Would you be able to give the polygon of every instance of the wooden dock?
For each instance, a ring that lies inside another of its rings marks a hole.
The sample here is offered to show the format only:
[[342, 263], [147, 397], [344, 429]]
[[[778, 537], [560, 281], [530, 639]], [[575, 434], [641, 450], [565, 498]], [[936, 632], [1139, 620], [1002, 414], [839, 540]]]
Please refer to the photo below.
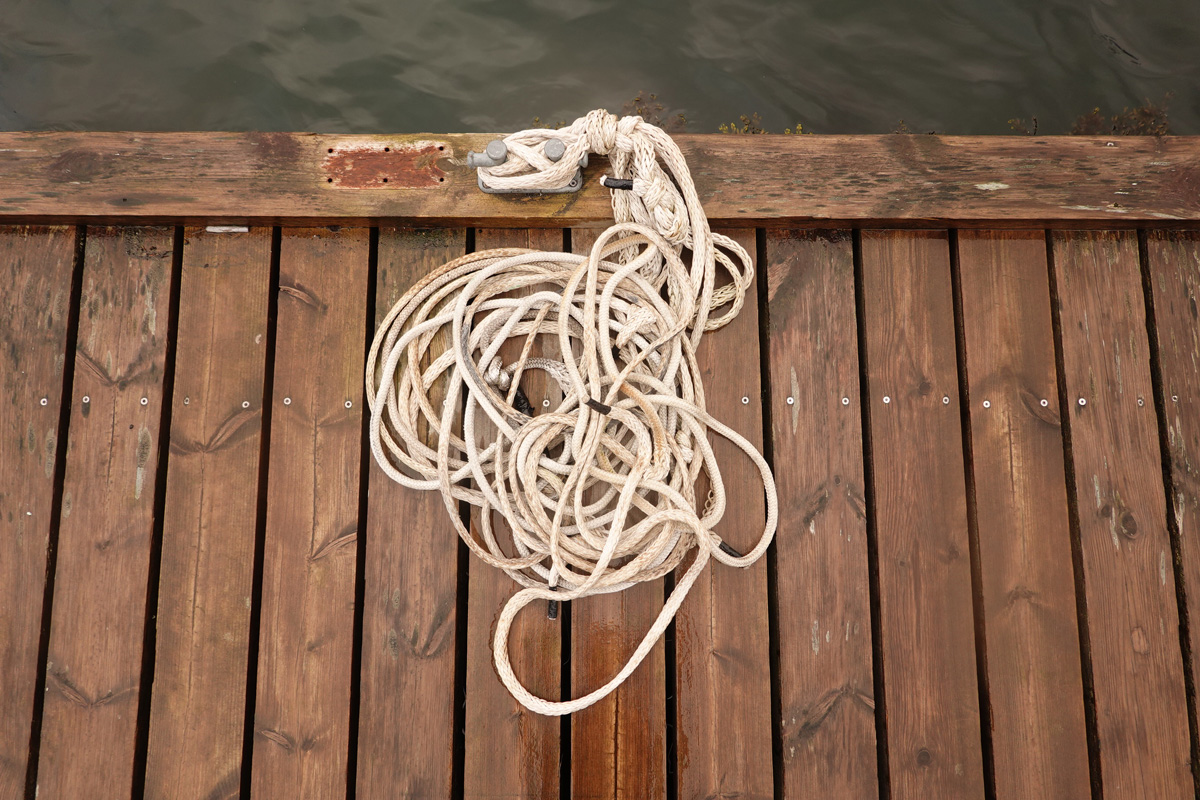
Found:
[[[367, 450], [363, 361], [378, 320], [426, 270], [469, 251], [504, 246], [585, 251], [609, 213], [596, 159], [581, 194], [515, 198], [480, 194], [463, 159], [486, 135], [0, 134], [0, 306], [7, 311], [0, 371], [0, 799], [15, 798], [835, 798], [1188, 798], [1196, 796], [1200, 585], [1200, 139], [680, 136], [711, 220], [757, 256], [759, 286], [734, 324], [706, 337], [700, 355], [710, 412], [765, 449], [780, 489], [782, 522], [770, 556], [746, 571], [712, 564], [689, 595], [668, 637], [615, 695], [570, 718], [543, 718], [523, 711], [497, 680], [489, 647], [494, 618], [516, 584], [466, 554], [437, 495], [405, 491], [380, 472]], [[533, 692], [576, 697], [610, 678], [641, 638], [669, 590], [660, 583], [567, 604], [556, 619], [526, 610], [511, 633], [513, 666]], [[719, 448], [732, 505], [720, 534], [735, 546], [757, 538], [765, 508], [749, 462]]]

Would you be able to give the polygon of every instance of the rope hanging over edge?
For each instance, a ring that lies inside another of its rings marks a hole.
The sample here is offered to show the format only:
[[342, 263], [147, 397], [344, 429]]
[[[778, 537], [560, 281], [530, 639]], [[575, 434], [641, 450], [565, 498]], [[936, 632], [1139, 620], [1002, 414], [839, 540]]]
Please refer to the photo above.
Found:
[[[369, 436], [374, 459], [390, 478], [409, 488], [440, 491], [450, 519], [472, 554], [507, 573], [523, 587], [506, 602], [497, 622], [492, 652], [502, 683], [524, 707], [544, 715], [561, 715], [587, 708], [617, 688], [640, 664], [667, 627], [710, 557], [730, 566], [748, 567], [764, 554], [776, 530], [778, 502], [769, 466], [751, 442], [707, 413], [695, 351], [702, 335], [735, 319], [754, 280], [751, 257], [735, 240], [711, 232], [682, 154], [667, 133], [637, 117], [619, 118], [597, 109], [561, 130], [531, 129], [506, 136], [507, 160], [480, 170], [490, 186], [502, 189], [558, 188], [569, 182], [585, 152], [609, 156], [615, 224], [600, 234], [588, 255], [502, 248], [469, 254], [432, 271], [404, 294], [381, 323], [370, 350], [365, 378], [371, 413]], [[553, 603], [621, 590], [675, 571], [693, 549], [696, 554], [624, 668], [602, 686], [578, 698], [556, 702], [532, 695], [516, 677], [508, 657], [508, 634], [517, 612], [538, 598]], [[725, 489], [708, 434], [723, 436], [746, 454], [761, 474], [767, 516], [758, 542], [744, 556], [724, 542], [715, 529], [725, 512]], [[528, 371], [541, 371], [562, 396], [536, 414], [518, 384]], [[511, 554], [499, 545], [491, 515], [498, 512], [511, 530]], [[460, 520], [459, 503], [470, 504], [479, 532], [473, 533]], [[565, 155], [553, 160], [542, 151], [551, 138], [565, 143]], [[701, 505], [695, 489], [702, 476], [710, 488]], [[716, 287], [718, 264], [731, 281]]]

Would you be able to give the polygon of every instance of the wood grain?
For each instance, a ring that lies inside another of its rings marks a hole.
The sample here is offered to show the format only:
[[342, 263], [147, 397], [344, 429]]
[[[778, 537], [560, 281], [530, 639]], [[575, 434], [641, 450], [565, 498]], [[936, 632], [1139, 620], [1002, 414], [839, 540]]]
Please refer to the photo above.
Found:
[[0, 308], [6, 309], [0, 364], [0, 436], [5, 456], [0, 462], [0, 643], [0, 675], [5, 676], [0, 696], [0, 797], [21, 797], [25, 790], [38, 670], [38, 654], [51, 525], [68, 326], [73, 310], [70, 306], [76, 234], [70, 227], [0, 227]]
[[73, 387], [79, 402], [72, 402], [48, 656], [37, 794], [40, 798], [127, 797], [131, 789], [142, 665], [142, 647], [151, 545], [172, 275], [173, 232], [169, 229], [135, 228], [90, 228], [87, 233]]
[[963, 232], [958, 241], [966, 362], [968, 378], [978, 546], [986, 642], [986, 671], [997, 798], [1091, 798], [1072, 557], [1044, 232]]
[[[678, 781], [678, 797], [712, 797], [773, 798], [772, 727], [766, 558], [746, 569], [729, 568], [713, 560], [693, 585], [676, 618]], [[762, 451], [762, 409], [757, 296], [752, 287], [740, 313], [728, 326], [704, 335], [697, 353], [709, 413], [747, 438]], [[715, 531], [740, 552], [747, 552], [760, 536], [766, 511], [757, 470], [741, 451], [721, 437], [710, 436], [727, 490], [726, 515]], [[739, 231], [734, 237], [754, 256], [756, 248], [754, 231]], [[699, 487], [698, 497], [704, 498], [708, 487]]]
[[[571, 797], [575, 800], [609, 798], [666, 797], [665, 642], [660, 639], [636, 671], [612, 694], [592, 706], [571, 716]], [[571, 684], [573, 696], [578, 697], [598, 688], [620, 671], [655, 620], [663, 603], [663, 580], [635, 585], [619, 593], [594, 596], [572, 603]], [[596, 240], [599, 229], [573, 229], [570, 246], [574, 253], [587, 254]]]
[[868, 232], [862, 234], [863, 303], [868, 374], [881, 628], [891, 794], [893, 798], [982, 797], [983, 787], [970, 565], [948, 242], [945, 232]]
[[163, 526], [155, 661], [145, 793], [148, 798], [227, 798], [240, 791], [258, 490], [263, 392], [267, 349], [271, 230], [257, 227], [246, 233], [213, 233], [191, 228], [185, 229], [169, 460]]
[[1194, 687], [1200, 678], [1200, 542], [1196, 539], [1200, 526], [1200, 235], [1180, 232], [1163, 233], [1151, 232], [1147, 238], [1147, 257], [1155, 311], [1157, 342], [1162, 383], [1161, 387], [1170, 467], [1171, 493], [1168, 512], [1173, 513], [1178, 535], [1181, 572], [1187, 598], [1187, 617], [1191, 631], [1191, 660], [1185, 667], [1191, 671]]
[[1192, 797], [1194, 792], [1175, 586], [1152, 383], [1137, 239], [1133, 233], [1055, 232], [1053, 254], [1060, 305], [1065, 394], [1071, 406], [1070, 433], [1085, 586], [1101, 769], [1106, 800], [1128, 797]]
[[[137, 133], [20, 132], [0, 134], [0, 216], [23, 221], [77, 219], [90, 216], [110, 221], [173, 218], [197, 223], [218, 220], [343, 223], [380, 218], [463, 224], [569, 226], [612, 219], [608, 193], [597, 181], [607, 166], [604, 159], [593, 158], [580, 193], [533, 196], [486, 195], [478, 190], [474, 171], [464, 165], [468, 150], [482, 150], [491, 134], [417, 134], [338, 136], [297, 133]], [[729, 136], [705, 134], [676, 136], [711, 221], [739, 225], [775, 220], [805, 221], [827, 226], [838, 221], [872, 221], [876, 225], [924, 225], [933, 220], [988, 224], [1040, 220], [1124, 226], [1200, 222], [1200, 137], [949, 137], [925, 135], [837, 136]]]
[[356, 569], [357, 564], [360, 449], [362, 445], [362, 385], [369, 257], [369, 230], [309, 228], [282, 231], [264, 550], [251, 790], [256, 798], [338, 798], [346, 795]]
[[[464, 792], [466, 798], [523, 797], [553, 797], [559, 794], [560, 754], [560, 719], [541, 716], [521, 707], [499, 680], [492, 660], [492, 633], [501, 608], [520, 587], [507, 574], [472, 557], [469, 568]], [[509, 655], [515, 673], [531, 693], [552, 700], [561, 699], [561, 631], [563, 612], [554, 620], [548, 619], [545, 604], [533, 603], [514, 618], [509, 637]], [[476, 234], [476, 251], [502, 247], [525, 247], [541, 250], [562, 251], [562, 230], [479, 230]], [[521, 386], [537, 414], [544, 399], [560, 399], [557, 384], [550, 384], [543, 371], [532, 371], [521, 379]], [[497, 540], [509, 555], [514, 553], [509, 532], [499, 513], [492, 520]], [[552, 357], [556, 344], [541, 336], [531, 355]], [[493, 439], [494, 430], [486, 419], [476, 423], [476, 437], [481, 443]], [[506, 363], [520, 355], [521, 342], [511, 340], [499, 350]], [[471, 525], [479, 526], [474, 512]]]
[[782, 514], [776, 543], [783, 776], [784, 797], [866, 798], [879, 795], [865, 492], [852, 243], [848, 232], [767, 231], [766, 245], [774, 467]]
[[[455, 636], [459, 621], [456, 608], [458, 536], [439, 494], [409, 490], [392, 481], [372, 460], [369, 475], [365, 570], [357, 790], [358, 798], [447, 798], [451, 796], [456, 658]], [[378, 325], [408, 288], [435, 268], [464, 254], [466, 237], [464, 229], [413, 229], [389, 227], [379, 231], [375, 320]], [[435, 338], [430, 351], [442, 353], [448, 342]], [[421, 732], [414, 736], [413, 720], [420, 720]]]

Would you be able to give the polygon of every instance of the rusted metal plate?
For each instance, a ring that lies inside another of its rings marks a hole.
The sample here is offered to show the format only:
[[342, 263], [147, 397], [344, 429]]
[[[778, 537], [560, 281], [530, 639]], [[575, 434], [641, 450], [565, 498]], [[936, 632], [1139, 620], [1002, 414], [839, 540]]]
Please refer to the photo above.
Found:
[[330, 146], [321, 166], [327, 183], [342, 188], [380, 188], [384, 185], [401, 188], [417, 188], [432, 187], [445, 182], [446, 173], [437, 165], [439, 160], [449, 158], [446, 142], [423, 140], [387, 144], [376, 142], [351, 141]]

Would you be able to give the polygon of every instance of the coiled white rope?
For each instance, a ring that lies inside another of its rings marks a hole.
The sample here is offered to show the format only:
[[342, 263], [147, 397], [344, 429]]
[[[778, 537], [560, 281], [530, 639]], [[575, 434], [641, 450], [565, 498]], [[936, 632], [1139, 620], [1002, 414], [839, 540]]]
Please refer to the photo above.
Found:
[[[584, 152], [608, 155], [614, 178], [632, 179], [632, 190], [613, 190], [614, 225], [602, 233], [588, 255], [510, 249], [486, 250], [454, 260], [424, 277], [397, 302], [380, 325], [367, 360], [366, 383], [371, 406], [370, 439], [374, 459], [391, 478], [409, 488], [440, 491], [452, 522], [471, 551], [524, 586], [505, 604], [497, 622], [492, 652], [502, 682], [520, 703], [536, 713], [561, 716], [588, 707], [611, 692], [635, 670], [663, 633], [710, 557], [731, 566], [748, 567], [764, 554], [777, 528], [777, 497], [769, 466], [749, 441], [708, 414], [694, 352], [704, 331], [721, 327], [736, 316], [753, 281], [752, 261], [739, 243], [711, 232], [682, 155], [668, 134], [636, 117], [617, 118], [601, 109], [560, 130], [527, 130], [508, 136], [508, 161], [480, 171], [489, 186], [503, 189], [560, 187], [569, 183]], [[616, 591], [661, 577], [679, 566], [693, 549], [696, 555], [625, 667], [605, 684], [583, 697], [560, 702], [537, 697], [522, 686], [508, 659], [508, 634], [515, 615], [533, 600], [563, 601]], [[725, 489], [708, 435], [725, 436], [759, 468], [766, 499], [766, 521], [758, 543], [744, 556], [724, 543], [716, 530], [725, 510]], [[539, 369], [562, 390], [557, 406], [535, 415], [519, 386], [523, 373]], [[511, 527], [514, 553], [504, 553], [491, 526], [494, 511]], [[551, 137], [566, 143], [566, 155], [554, 162], [541, 151]], [[475, 535], [460, 520], [459, 503], [470, 504], [479, 532]], [[702, 473], [711, 488], [701, 505], [695, 488]], [[716, 265], [730, 273], [731, 282], [716, 288]], [[545, 352], [532, 358], [535, 343]]]

